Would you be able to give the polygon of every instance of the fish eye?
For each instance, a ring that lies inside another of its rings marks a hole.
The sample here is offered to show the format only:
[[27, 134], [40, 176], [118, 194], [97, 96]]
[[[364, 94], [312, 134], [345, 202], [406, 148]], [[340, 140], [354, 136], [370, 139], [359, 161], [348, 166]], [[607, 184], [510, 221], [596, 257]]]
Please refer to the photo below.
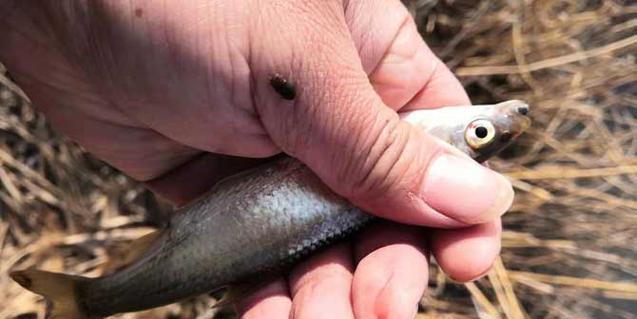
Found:
[[495, 128], [491, 121], [484, 119], [475, 120], [468, 125], [465, 131], [465, 140], [469, 146], [475, 149], [478, 149], [492, 142], [495, 136]]

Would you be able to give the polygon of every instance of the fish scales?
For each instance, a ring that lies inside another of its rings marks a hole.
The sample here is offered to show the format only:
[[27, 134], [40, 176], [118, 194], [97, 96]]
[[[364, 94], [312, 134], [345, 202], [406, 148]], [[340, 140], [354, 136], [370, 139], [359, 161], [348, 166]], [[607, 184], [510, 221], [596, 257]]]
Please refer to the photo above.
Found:
[[244, 280], [245, 274], [267, 272], [286, 267], [317, 249], [342, 238], [370, 221], [372, 217], [333, 193], [306, 166], [291, 158], [283, 158], [225, 180], [214, 188], [208, 196], [192, 205], [181, 209], [146, 255], [122, 271], [80, 285], [79, 294], [84, 296], [83, 307], [91, 310], [92, 314], [105, 316], [113, 313], [126, 312], [150, 308], [198, 294], [208, 293], [212, 288]]
[[[120, 272], [80, 285], [80, 294], [86, 296], [82, 306], [98, 316], [150, 308], [197, 294], [209, 292], [210, 288], [244, 280], [245, 274], [267, 272], [286, 267], [320, 247], [342, 238], [370, 221], [372, 217], [329, 190], [308, 167], [291, 158], [283, 158], [225, 180], [214, 188], [208, 196], [192, 205], [180, 210], [155, 245], [125, 272]], [[131, 287], [130, 282], [139, 283]]]
[[[10, 276], [24, 287], [46, 297], [50, 305], [49, 318], [81, 319], [95, 318], [156, 307], [215, 290], [258, 281], [279, 273], [311, 254], [349, 236], [375, 219], [330, 190], [308, 167], [293, 158], [282, 156], [271, 162], [223, 180], [204, 196], [177, 211], [164, 229], [155, 236], [145, 237], [136, 242], [146, 249], [127, 265], [103, 277], [90, 278], [54, 273], [32, 269], [12, 271]], [[513, 100], [496, 104], [467, 107], [451, 107], [429, 110], [417, 110], [401, 114], [403, 119], [446, 142], [477, 161], [484, 161], [508, 145], [530, 125], [530, 119], [526, 115], [529, 107], [522, 101]], [[130, 251], [142, 251], [138, 246]]]

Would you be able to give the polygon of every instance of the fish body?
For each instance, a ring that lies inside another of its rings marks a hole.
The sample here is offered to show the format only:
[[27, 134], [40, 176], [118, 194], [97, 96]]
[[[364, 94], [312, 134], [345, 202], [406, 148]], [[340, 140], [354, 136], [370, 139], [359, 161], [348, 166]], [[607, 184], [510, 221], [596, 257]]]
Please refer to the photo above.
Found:
[[78, 291], [82, 298], [83, 306], [92, 314], [104, 316], [114, 313], [134, 311], [155, 307], [191, 296], [209, 292], [222, 287], [249, 281], [251, 275], [268, 273], [287, 267], [320, 247], [327, 245], [355, 231], [371, 220], [372, 216], [363, 212], [332, 192], [304, 165], [292, 158], [283, 158], [225, 180], [216, 186], [209, 195], [189, 206], [180, 209], [143, 256], [124, 270], [80, 285]]
[[[148, 309], [219, 289], [257, 281], [267, 275], [279, 273], [316, 251], [350, 235], [375, 219], [332, 191], [306, 166], [297, 160], [289, 157], [281, 157], [274, 161], [228, 178], [215, 185], [209, 193], [193, 203], [178, 210], [167, 226], [148, 239], [144, 251], [132, 263], [113, 273], [99, 278], [85, 278], [30, 269], [12, 272], [11, 277], [24, 287], [45, 296], [51, 304], [50, 318], [97, 318], [119, 313]], [[525, 115], [529, 108], [521, 101], [509, 101], [493, 105], [445, 108], [433, 110], [419, 110], [401, 114], [402, 118], [450, 143], [474, 158], [481, 161], [491, 156], [508, 144], [528, 126], [530, 121]]]

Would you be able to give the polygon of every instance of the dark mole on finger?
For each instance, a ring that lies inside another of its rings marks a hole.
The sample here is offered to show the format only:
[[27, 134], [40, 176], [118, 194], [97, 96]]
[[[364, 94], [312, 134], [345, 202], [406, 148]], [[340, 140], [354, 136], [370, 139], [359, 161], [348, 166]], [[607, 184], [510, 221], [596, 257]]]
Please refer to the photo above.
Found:
[[296, 90], [293, 84], [289, 82], [278, 73], [270, 76], [270, 84], [277, 93], [283, 98], [287, 100], [293, 100], [296, 95]]
[[141, 18], [143, 14], [143, 10], [140, 8], [136, 8], [134, 11], [135, 16], [139, 18], [140, 16]]

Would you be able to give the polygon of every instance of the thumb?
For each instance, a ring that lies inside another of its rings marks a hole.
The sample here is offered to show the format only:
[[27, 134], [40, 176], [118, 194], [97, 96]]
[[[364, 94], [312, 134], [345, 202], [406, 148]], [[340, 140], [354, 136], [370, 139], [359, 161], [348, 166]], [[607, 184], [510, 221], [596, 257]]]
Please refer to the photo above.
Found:
[[253, 73], [253, 90], [255, 105], [264, 127], [274, 142], [285, 152], [307, 164], [329, 187], [363, 209], [378, 216], [405, 223], [441, 227], [453, 227], [486, 222], [504, 213], [511, 204], [513, 193], [510, 183], [502, 176], [480, 165], [429, 135], [399, 119], [397, 113], [385, 105], [368, 80], [346, 24], [342, 5], [334, 0], [317, 3], [293, 2], [262, 3], [256, 29], [270, 31], [250, 40], [254, 45], [248, 62]]

